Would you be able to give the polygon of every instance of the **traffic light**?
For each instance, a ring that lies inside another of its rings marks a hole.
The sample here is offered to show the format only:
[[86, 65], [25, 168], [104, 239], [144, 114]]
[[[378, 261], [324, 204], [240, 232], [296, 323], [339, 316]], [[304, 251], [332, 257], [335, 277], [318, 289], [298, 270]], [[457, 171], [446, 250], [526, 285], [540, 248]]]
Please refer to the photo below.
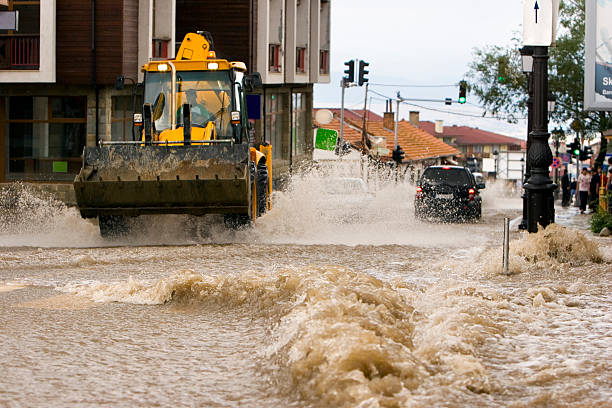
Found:
[[392, 157], [394, 161], [398, 164], [401, 164], [404, 158], [405, 153], [404, 152], [398, 144], [395, 149], [392, 152]]
[[579, 156], [581, 161], [585, 161], [590, 159], [592, 157], [593, 153], [592, 148], [589, 146], [585, 146], [580, 152], [580, 156]]
[[462, 80], [459, 84], [459, 96], [458, 101], [460, 104], [464, 104], [466, 103], [466, 99], [467, 85], [466, 81]]
[[578, 140], [579, 139], [574, 139], [574, 141], [570, 144], [568, 146], [567, 153], [568, 153], [573, 156], [577, 156], [576, 157], [580, 156], [580, 144]]
[[508, 65], [508, 61], [507, 57], [501, 57], [501, 58], [498, 62], [497, 72], [498, 80], [499, 83], [505, 83], [507, 80]]
[[347, 83], [352, 83], [354, 82], [355, 66], [355, 60], [351, 60], [344, 63], [347, 67], [344, 71], [345, 74], [348, 74], [344, 77]]
[[366, 82], [368, 82], [368, 78], [364, 77], [369, 73], [369, 71], [365, 69], [370, 64], [362, 60], [360, 60], [359, 63], [358, 85], [361, 86]]

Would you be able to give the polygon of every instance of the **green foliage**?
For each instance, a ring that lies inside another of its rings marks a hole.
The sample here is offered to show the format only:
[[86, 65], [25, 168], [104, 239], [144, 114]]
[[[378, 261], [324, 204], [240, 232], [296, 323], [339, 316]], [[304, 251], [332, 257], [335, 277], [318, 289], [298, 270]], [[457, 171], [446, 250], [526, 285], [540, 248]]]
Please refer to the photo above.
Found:
[[[595, 233], [599, 233], [602, 229], [606, 227], [612, 231], [612, 214], [606, 212], [601, 209], [599, 209], [597, 213], [593, 214], [591, 221], [591, 231]], [[608, 199], [612, 199], [609, 194]]]
[[[594, 134], [608, 128], [609, 121], [606, 115], [601, 115], [597, 112], [584, 111], [583, 99], [584, 83], [585, 0], [562, 0], [560, 8], [560, 27], [554, 46], [549, 48], [549, 92], [556, 97], [556, 109], [551, 114], [551, 120], [560, 124], [569, 135], [577, 132], [592, 138]], [[514, 38], [508, 47], [490, 46], [474, 50], [474, 59], [466, 76], [470, 79], [470, 91], [479, 98], [486, 112], [514, 124], [527, 114], [527, 80], [521, 69], [521, 60], [519, 50], [521, 46], [519, 38]]]

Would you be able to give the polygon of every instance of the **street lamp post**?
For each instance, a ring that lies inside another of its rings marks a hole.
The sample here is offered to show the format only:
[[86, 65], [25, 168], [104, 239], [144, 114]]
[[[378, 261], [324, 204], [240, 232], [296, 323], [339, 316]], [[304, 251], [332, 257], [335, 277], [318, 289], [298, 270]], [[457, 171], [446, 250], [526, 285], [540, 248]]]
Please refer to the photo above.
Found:
[[557, 187], [549, 177], [549, 167], [552, 163], [552, 152], [548, 143], [549, 136], [548, 129], [548, 108], [547, 104], [548, 90], [548, 46], [533, 46], [533, 86], [534, 90], [533, 115], [533, 129], [530, 134], [531, 142], [527, 154], [527, 166], [531, 173], [525, 186], [527, 193], [528, 208], [527, 215], [527, 228], [530, 233], [536, 233], [539, 225], [545, 227], [554, 222], [555, 214], [553, 192]]
[[[533, 117], [532, 113], [533, 103], [533, 47], [529, 46], [525, 46], [520, 49], [522, 69], [527, 78], [528, 90], [527, 108], [528, 112], [527, 127], [527, 139], [526, 148], [528, 153], [531, 143], [531, 139], [530, 135], [532, 130]], [[530, 176], [530, 165], [527, 160], [525, 170], [522, 176], [523, 192], [522, 196], [523, 202], [523, 217], [521, 222], [518, 227], [521, 230], [525, 230], [529, 227], [527, 223], [528, 217], [528, 209], [529, 209], [527, 192], [524, 187], [526, 184]]]
[[493, 155], [494, 156], [495, 172], [494, 178], [495, 180], [497, 179], [498, 171], [498, 160], [499, 152], [496, 150], [494, 150]]

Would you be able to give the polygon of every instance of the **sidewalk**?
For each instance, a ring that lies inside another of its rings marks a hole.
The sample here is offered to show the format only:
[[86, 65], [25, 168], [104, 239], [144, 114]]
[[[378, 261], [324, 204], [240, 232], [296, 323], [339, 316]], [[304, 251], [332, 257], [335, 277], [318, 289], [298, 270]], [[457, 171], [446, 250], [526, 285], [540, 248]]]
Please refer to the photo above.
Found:
[[572, 205], [567, 207], [563, 207], [560, 205], [555, 205], [555, 222], [563, 226], [577, 229], [581, 230], [585, 230], [590, 232], [590, 228], [591, 212], [585, 212], [584, 214], [580, 214], [579, 208]]

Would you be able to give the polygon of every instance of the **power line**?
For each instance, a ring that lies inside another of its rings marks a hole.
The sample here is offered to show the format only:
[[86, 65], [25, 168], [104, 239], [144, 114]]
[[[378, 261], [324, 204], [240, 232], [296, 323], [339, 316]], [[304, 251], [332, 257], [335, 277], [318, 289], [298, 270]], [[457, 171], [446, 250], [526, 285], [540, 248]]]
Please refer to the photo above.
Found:
[[[480, 118], [484, 119], [507, 120], [509, 117], [498, 117], [482, 115], [478, 115], [455, 112], [441, 109], [432, 108], [416, 104], [403, 100], [401, 102], [404, 104], [417, 107], [422, 109], [427, 110], [454, 115], [466, 117]], [[397, 98], [392, 98], [380, 93], [373, 90], [370, 91], [378, 95], [387, 99], [395, 99]], [[528, 118], [522, 117], [518, 117], [514, 119], [526, 119]], [[472, 106], [477, 106], [476, 104]]]
[[440, 88], [457, 87], [458, 85], [459, 84], [439, 85], [429, 85], [407, 84], [390, 84], [376, 83], [372, 83], [369, 85], [377, 86], [407, 88]]

